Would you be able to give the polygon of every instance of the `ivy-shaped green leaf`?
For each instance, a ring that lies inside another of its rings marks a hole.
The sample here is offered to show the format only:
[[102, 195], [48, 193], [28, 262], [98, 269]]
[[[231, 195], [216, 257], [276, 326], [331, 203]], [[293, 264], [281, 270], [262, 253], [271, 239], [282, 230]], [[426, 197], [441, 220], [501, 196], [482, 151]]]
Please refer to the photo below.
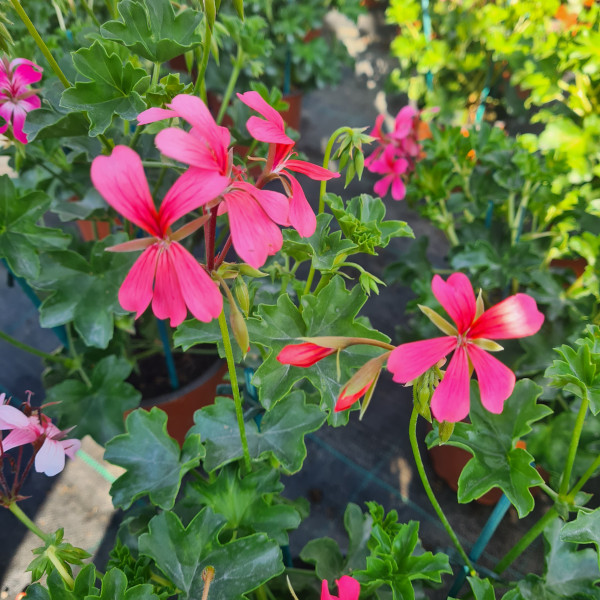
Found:
[[72, 54], [74, 66], [81, 75], [90, 81], [77, 81], [74, 85], [63, 92], [60, 104], [62, 107], [76, 111], [86, 111], [90, 121], [89, 135], [94, 136], [102, 135], [110, 125], [115, 113], [127, 121], [133, 119], [147, 107], [141, 96], [148, 88], [151, 79], [144, 69], [135, 67], [129, 62], [125, 62], [116, 54], [109, 55], [100, 41], [96, 41], [88, 48], [82, 48]]
[[580, 510], [575, 520], [564, 525], [560, 534], [560, 539], [567, 542], [582, 543], [592, 543], [596, 546], [596, 550], [598, 555], [598, 565], [600, 570], [600, 507], [590, 512]]
[[172, 4], [169, 0], [122, 0], [118, 5], [118, 10], [122, 21], [109, 21], [102, 26], [100, 31], [104, 38], [121, 42], [137, 54], [155, 63], [165, 62], [189, 50], [202, 44], [202, 36], [195, 31], [200, 22], [201, 16], [197, 11], [187, 8], [175, 16]]
[[46, 393], [46, 401], [53, 405], [48, 407], [48, 412], [58, 417], [62, 428], [75, 427], [73, 434], [80, 438], [90, 434], [99, 444], [104, 445], [114, 437], [124, 432], [124, 413], [138, 406], [141, 395], [134, 387], [125, 381], [131, 372], [131, 364], [125, 360], [112, 355], [101, 359], [92, 372], [90, 389], [80, 379], [68, 379], [48, 389]]
[[161, 571], [181, 590], [183, 598], [201, 598], [203, 589], [202, 572], [205, 567], [212, 566], [216, 573], [210, 588], [210, 600], [243, 600], [245, 594], [255, 589], [284, 570], [280, 550], [277, 544], [262, 534], [255, 534], [221, 545], [217, 537], [225, 522], [224, 518], [215, 514], [207, 506], [185, 528], [174, 513], [166, 511], [154, 517], [149, 523], [149, 532], [139, 537], [139, 552], [153, 559]]
[[29, 192], [24, 194], [17, 190], [8, 175], [1, 175], [0, 180], [0, 258], [4, 258], [15, 275], [29, 279], [36, 278], [40, 272], [40, 251], [54, 250], [64, 248], [68, 245], [70, 237], [59, 230], [37, 226], [38, 221], [50, 207], [51, 200], [44, 192], [38, 191]]
[[155, 406], [150, 412], [140, 409], [134, 411], [127, 417], [126, 424], [127, 433], [118, 436], [106, 444], [105, 459], [127, 470], [114, 482], [110, 491], [115, 506], [126, 509], [139, 497], [149, 495], [151, 502], [164, 509], [170, 509], [174, 504], [183, 476], [190, 470], [198, 466], [205, 453], [199, 436], [194, 434], [187, 436], [182, 448], [167, 433], [167, 414]]
[[128, 588], [128, 581], [126, 575], [120, 570], [116, 568], [112, 568], [106, 573], [102, 579], [102, 587], [99, 595], [90, 595], [85, 597], [85, 600], [159, 600], [159, 597], [153, 593], [153, 586], [150, 584], [139, 584]]
[[351, 575], [354, 571], [365, 569], [367, 556], [369, 552], [367, 545], [370, 538], [373, 519], [369, 514], [364, 514], [356, 504], [349, 503], [344, 514], [344, 524], [348, 537], [348, 545], [345, 558], [342, 554], [336, 541], [328, 537], [313, 539], [306, 544], [299, 555], [304, 562], [314, 564], [318, 579], [333, 581], [338, 579], [343, 575]]
[[468, 581], [470, 585], [475, 598], [475, 600], [496, 600], [496, 598], [493, 586], [488, 579], [480, 579], [477, 577], [467, 577]]
[[[304, 437], [309, 433], [316, 430], [323, 424], [325, 417], [318, 407], [306, 403], [304, 392], [296, 391], [289, 394], [267, 412], [262, 418], [259, 429], [253, 418], [246, 421], [246, 434], [251, 457], [257, 460], [271, 454], [289, 474], [300, 470], [307, 453]], [[194, 416], [195, 424], [189, 432], [200, 434], [206, 446], [206, 458], [203, 465], [209, 472], [243, 456], [234, 403], [230, 398], [217, 397], [214, 405], [208, 406], [196, 412]]]
[[[516, 447], [516, 442], [531, 431], [530, 424], [543, 418], [553, 411], [548, 407], [535, 402], [543, 390], [530, 380], [522, 380], [517, 383], [511, 396], [505, 402], [503, 412], [498, 415], [488, 412], [479, 401], [478, 386], [473, 382], [471, 389], [471, 424], [457, 423], [448, 444], [464, 448], [473, 454], [473, 458], [467, 463], [459, 478], [458, 501], [464, 504], [480, 497], [494, 487], [500, 487], [517, 510], [521, 518], [528, 514], [534, 507], [534, 501], [529, 488], [543, 483], [543, 479], [532, 465], [533, 458], [525, 449]], [[426, 440], [430, 447], [438, 442], [437, 432], [432, 432]]]
[[385, 248], [393, 237], [414, 237], [412, 230], [405, 221], [385, 220], [386, 209], [383, 201], [380, 197], [375, 198], [367, 194], [362, 194], [351, 199], [345, 204], [341, 197], [333, 194], [326, 194], [325, 200], [331, 209], [340, 226], [345, 237], [357, 245], [357, 252], [372, 254], [377, 254], [375, 248]]
[[96, 572], [94, 564], [88, 564], [82, 568], [75, 579], [73, 590], [69, 589], [60, 574], [55, 569], [50, 573], [46, 581], [46, 587], [38, 583], [31, 585], [27, 588], [27, 598], [30, 600], [80, 600], [91, 594], [95, 594], [98, 590], [94, 586], [96, 578]]
[[327, 336], [351, 336], [375, 339], [388, 342], [388, 337], [369, 327], [366, 320], [356, 317], [367, 298], [358, 285], [348, 292], [341, 277], [336, 276], [316, 295], [305, 295], [302, 299], [302, 313], [292, 302], [288, 295], [280, 295], [276, 305], [259, 305], [256, 317], [248, 319], [247, 323], [251, 342], [269, 349], [269, 354], [254, 375], [253, 382], [258, 389], [261, 403], [268, 409], [285, 397], [297, 382], [306, 379], [320, 392], [322, 409], [329, 412], [329, 424], [340, 425], [348, 421], [348, 411], [334, 413], [333, 408], [344, 383], [349, 380], [355, 370], [374, 356], [382, 353], [381, 349], [360, 345], [351, 347], [340, 353], [341, 379], [337, 379], [336, 356], [326, 357], [308, 369], [280, 364], [276, 358], [283, 347], [289, 344], [300, 343], [300, 337]]
[[242, 477], [236, 465], [229, 465], [222, 469], [215, 481], [193, 481], [187, 486], [186, 495], [182, 503], [193, 507], [208, 506], [227, 519], [227, 528], [238, 533], [238, 537], [256, 533], [265, 533], [281, 546], [289, 544], [288, 531], [298, 528], [301, 520], [300, 514], [292, 506], [278, 502], [273, 502], [272, 498], [278, 496], [284, 487], [279, 478], [279, 472], [267, 466]]
[[36, 288], [53, 292], [44, 301], [40, 308], [40, 322], [43, 327], [52, 328], [72, 321], [76, 330], [88, 346], [106, 348], [114, 334], [114, 315], [126, 314], [119, 304], [118, 290], [134, 259], [126, 253], [105, 252], [106, 248], [126, 240], [126, 234], [118, 233], [93, 244], [89, 263], [78, 253], [71, 251], [48, 252], [42, 258], [41, 263], [43, 267], [40, 276], [31, 284]]
[[545, 376], [551, 378], [553, 386], [566, 388], [580, 398], [587, 396], [590, 402], [590, 408], [595, 416], [600, 412], [600, 328], [596, 325], [588, 325], [585, 337], [576, 340], [577, 349], [566, 345], [554, 349], [564, 360], [555, 360], [552, 366], [546, 370]]

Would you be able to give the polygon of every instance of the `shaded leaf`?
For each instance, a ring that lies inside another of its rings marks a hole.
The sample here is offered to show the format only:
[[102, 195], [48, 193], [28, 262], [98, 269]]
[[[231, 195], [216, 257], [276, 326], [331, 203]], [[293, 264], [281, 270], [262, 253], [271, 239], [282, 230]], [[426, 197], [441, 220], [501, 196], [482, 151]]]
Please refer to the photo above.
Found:
[[564, 525], [560, 534], [560, 538], [562, 541], [586, 544], [593, 543], [596, 547], [600, 567], [600, 508], [590, 512], [579, 511], [576, 519]]

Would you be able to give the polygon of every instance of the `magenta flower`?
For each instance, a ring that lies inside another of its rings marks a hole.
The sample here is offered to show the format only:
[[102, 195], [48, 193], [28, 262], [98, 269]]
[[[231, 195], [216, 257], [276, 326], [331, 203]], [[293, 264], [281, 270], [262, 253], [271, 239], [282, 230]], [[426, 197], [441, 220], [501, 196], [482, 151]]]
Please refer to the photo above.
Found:
[[[34, 466], [37, 472], [44, 473], [48, 476], [53, 476], [62, 471], [65, 465], [65, 454], [73, 459], [81, 444], [78, 439], [63, 439], [68, 431], [61, 431], [54, 425], [48, 417], [40, 413], [28, 416], [16, 408], [7, 404], [0, 404], [0, 430], [12, 430], [1, 442], [2, 452], [31, 443], [41, 445], [35, 456]], [[0, 402], [4, 401], [4, 393], [0, 397]]]
[[[198, 199], [198, 206], [205, 204], [220, 196], [219, 214], [228, 213], [233, 246], [239, 256], [254, 268], [261, 268], [269, 255], [275, 254], [282, 246], [283, 238], [278, 225], [288, 225], [289, 204], [285, 196], [277, 192], [259, 189], [243, 180], [241, 171], [232, 165], [232, 154], [229, 148], [230, 136], [228, 129], [217, 125], [205, 104], [197, 97], [186, 95], [177, 95], [167, 109], [151, 108], [138, 115], [138, 122], [144, 124], [167, 118], [180, 117], [193, 126], [189, 133], [179, 128], [166, 128], [156, 135], [156, 145], [163, 154], [191, 166], [184, 176], [190, 191], [195, 189]], [[205, 192], [211, 181], [217, 182], [218, 192], [212, 196]]]
[[276, 358], [281, 364], [288, 364], [294, 366], [306, 368], [312, 366], [324, 358], [338, 351], [338, 349], [325, 347], [309, 342], [299, 344], [287, 345], [281, 350]]
[[388, 145], [379, 158], [371, 162], [368, 168], [371, 172], [385, 175], [382, 179], [375, 183], [374, 188], [375, 193], [380, 196], [386, 196], [391, 185], [393, 200], [402, 200], [406, 194], [406, 188], [402, 177], [407, 171], [409, 167], [409, 162], [404, 158], [398, 158], [396, 150], [392, 145]]
[[330, 594], [327, 580], [322, 580], [322, 585], [321, 600], [358, 600], [360, 593], [360, 585], [358, 581], [349, 576], [344, 575], [340, 579], [336, 581], [338, 588], [339, 596], [334, 596]]
[[544, 320], [544, 315], [538, 311], [535, 300], [529, 295], [519, 293], [504, 300], [484, 312], [482, 302], [476, 299], [469, 279], [463, 273], [454, 273], [445, 281], [436, 274], [432, 280], [432, 289], [435, 296], [455, 323], [455, 327], [432, 311], [432, 321], [448, 336], [403, 344], [393, 350], [388, 360], [388, 368], [393, 374], [393, 381], [405, 384], [417, 378], [451, 352], [454, 351], [442, 381], [434, 392], [431, 403], [432, 413], [438, 421], [456, 422], [465, 418], [469, 411], [471, 364], [477, 374], [482, 404], [490, 412], [497, 414], [502, 412], [504, 402], [512, 393], [515, 383], [515, 375], [511, 370], [487, 352], [501, 350], [501, 346], [490, 340], [517, 338], [533, 335], [539, 330]]
[[108, 203], [126, 218], [149, 233], [153, 237], [134, 240], [112, 247], [111, 251], [125, 251], [144, 250], [125, 279], [119, 291], [119, 302], [125, 310], [136, 312], [136, 319], [144, 312], [151, 302], [154, 314], [161, 319], [169, 318], [172, 328], [178, 325], [186, 318], [188, 309], [199, 321], [207, 322], [219, 316], [222, 309], [222, 297], [217, 286], [205, 270], [179, 241], [203, 225], [208, 217], [203, 217], [175, 232], [171, 232], [171, 225], [181, 217], [204, 203], [207, 197], [212, 199], [221, 192], [221, 181], [217, 178], [204, 178], [204, 189], [189, 176], [190, 171], [179, 177], [167, 193], [158, 212], [154, 206], [140, 157], [127, 146], [116, 146], [110, 156], [98, 156], [92, 163], [91, 178], [95, 187]]
[[283, 185], [289, 198], [289, 221], [292, 227], [296, 229], [302, 237], [310, 237], [316, 230], [316, 217], [306, 198], [302, 188], [297, 180], [289, 171], [306, 175], [312, 179], [321, 181], [339, 177], [339, 173], [335, 173], [327, 169], [307, 162], [294, 159], [293, 149], [295, 142], [285, 134], [285, 124], [280, 114], [274, 109], [256, 92], [251, 91], [243, 94], [238, 94], [238, 98], [245, 104], [263, 116], [264, 120], [255, 116], [250, 117], [246, 124], [248, 131], [257, 140], [270, 144], [268, 157], [263, 176], [268, 179], [275, 177], [279, 178]]
[[41, 102], [37, 95], [37, 91], [30, 88], [30, 84], [40, 81], [43, 69], [31, 61], [21, 58], [10, 61], [4, 56], [0, 62], [0, 116], [7, 122], [0, 127], [0, 134], [6, 132], [10, 123], [15, 139], [23, 143], [27, 143], [27, 137], [23, 130], [26, 114], [32, 110], [40, 108]]

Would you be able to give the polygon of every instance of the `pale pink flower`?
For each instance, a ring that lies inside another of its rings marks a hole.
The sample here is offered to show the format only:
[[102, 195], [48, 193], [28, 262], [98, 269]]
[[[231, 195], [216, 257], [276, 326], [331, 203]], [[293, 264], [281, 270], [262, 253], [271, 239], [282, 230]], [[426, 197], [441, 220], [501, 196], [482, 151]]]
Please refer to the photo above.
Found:
[[339, 174], [308, 162], [295, 159], [293, 149], [295, 142], [285, 134], [285, 124], [280, 114], [274, 109], [256, 92], [251, 91], [243, 94], [238, 94], [238, 98], [245, 104], [263, 116], [264, 120], [255, 116], [250, 117], [246, 124], [248, 131], [256, 140], [268, 143], [270, 147], [263, 177], [270, 179], [275, 177], [279, 178], [283, 185], [289, 198], [289, 221], [302, 237], [309, 237], [316, 231], [316, 217], [308, 202], [300, 184], [290, 171], [303, 174], [314, 180], [321, 181], [339, 177]]
[[127, 219], [148, 232], [153, 237], [134, 240], [112, 247], [112, 251], [130, 251], [144, 249], [124, 281], [119, 291], [119, 302], [125, 310], [135, 311], [137, 319], [151, 303], [154, 314], [161, 319], [170, 319], [171, 326], [176, 327], [186, 318], [188, 309], [199, 321], [207, 322], [219, 316], [222, 309], [222, 297], [217, 286], [206, 271], [178, 241], [197, 230], [207, 218], [196, 220], [195, 224], [188, 224], [176, 232], [171, 232], [171, 225], [181, 217], [204, 203], [206, 197], [213, 198], [221, 193], [222, 181], [218, 178], [205, 178], [203, 189], [190, 174], [190, 170], [177, 179], [166, 195], [158, 211], [154, 205], [140, 158], [134, 151], [125, 146], [116, 146], [110, 156], [98, 156], [92, 163], [91, 178], [94, 185], [107, 202]]
[[[2, 451], [5, 452], [13, 448], [42, 440], [42, 444], [35, 456], [34, 466], [37, 472], [44, 473], [48, 476], [53, 476], [62, 471], [65, 465], [65, 455], [74, 458], [75, 454], [82, 444], [76, 439], [63, 439], [68, 431], [62, 431], [55, 426], [48, 417], [40, 413], [27, 416], [16, 408], [7, 404], [0, 404], [0, 430], [12, 430], [2, 441]], [[0, 401], [4, 401], [4, 394], [0, 397]]]
[[10, 123], [15, 139], [23, 143], [27, 143], [27, 136], [23, 131], [23, 127], [27, 113], [41, 107], [41, 101], [37, 95], [38, 91], [30, 88], [30, 84], [40, 81], [43, 69], [31, 61], [21, 58], [17, 58], [9, 62], [8, 57], [3, 57], [0, 63], [0, 116], [7, 122], [0, 127], [0, 134], [6, 132]]
[[[219, 214], [228, 214], [234, 249], [243, 260], [255, 268], [260, 268], [269, 256], [280, 250], [284, 239], [278, 225], [288, 225], [289, 204], [285, 196], [277, 192], [259, 189], [242, 180], [242, 171], [233, 165], [229, 130], [217, 125], [202, 99], [189, 95], [177, 95], [167, 109], [151, 108], [138, 115], [138, 123], [144, 124], [168, 118], [179, 117], [191, 124], [192, 128], [189, 132], [174, 127], [161, 130], [156, 137], [156, 145], [162, 154], [191, 166], [184, 176], [190, 188], [196, 191], [199, 206], [211, 202], [219, 196]], [[207, 180], [217, 179], [220, 185], [218, 195], [206, 194]]]
[[468, 416], [470, 400], [469, 386], [471, 364], [477, 375], [482, 405], [490, 412], [497, 414], [502, 412], [504, 402], [512, 393], [515, 383], [515, 375], [511, 370], [487, 352], [503, 349], [491, 339], [506, 339], [526, 337], [535, 334], [540, 328], [544, 320], [544, 315], [538, 311], [535, 300], [531, 296], [520, 293], [509, 297], [484, 312], [482, 304], [476, 299], [469, 279], [463, 273], [454, 273], [445, 281], [436, 274], [431, 282], [434, 295], [455, 323], [456, 327], [438, 316], [434, 321], [448, 336], [403, 344], [392, 351], [388, 361], [388, 368], [393, 374], [394, 381], [405, 384], [417, 378], [451, 352], [454, 352], [441, 382], [434, 392], [431, 403], [432, 413], [438, 421], [457, 422]]
[[358, 600], [360, 593], [360, 585], [358, 581], [351, 577], [345, 575], [335, 582], [337, 583], [339, 596], [334, 596], [330, 594], [327, 580], [323, 580], [322, 583], [321, 600]]

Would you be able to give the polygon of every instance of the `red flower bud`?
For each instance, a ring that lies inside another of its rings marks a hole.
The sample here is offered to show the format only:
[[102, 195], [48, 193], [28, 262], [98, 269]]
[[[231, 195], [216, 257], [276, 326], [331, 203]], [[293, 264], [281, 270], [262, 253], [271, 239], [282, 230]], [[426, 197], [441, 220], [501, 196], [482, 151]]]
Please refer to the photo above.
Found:
[[301, 367], [309, 367], [315, 364], [322, 359], [338, 351], [336, 349], [319, 346], [313, 343], [306, 342], [306, 343], [285, 346], [280, 352], [276, 359], [281, 363]]

